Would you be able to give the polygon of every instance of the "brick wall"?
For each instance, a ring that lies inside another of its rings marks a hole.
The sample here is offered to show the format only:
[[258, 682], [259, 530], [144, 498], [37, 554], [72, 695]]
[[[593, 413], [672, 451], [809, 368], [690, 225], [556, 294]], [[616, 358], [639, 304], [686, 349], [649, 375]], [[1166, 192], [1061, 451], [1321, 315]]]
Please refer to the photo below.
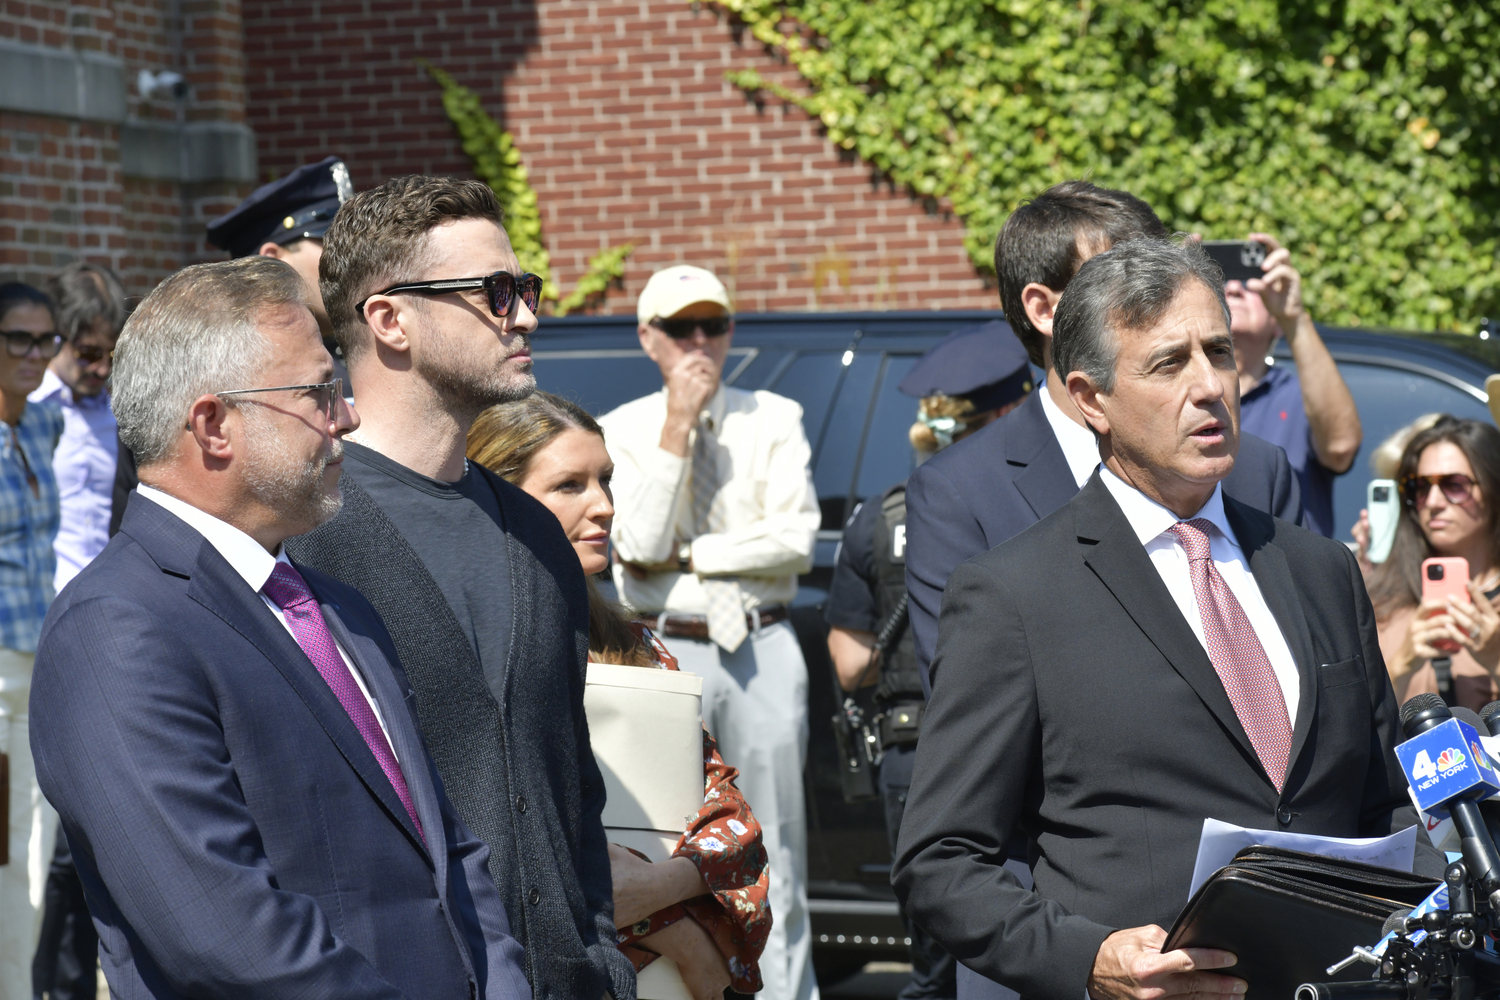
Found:
[[761, 109], [722, 79], [725, 70], [752, 68], [793, 88], [802, 82], [716, 11], [677, 0], [540, 0], [261, 0], [244, 10], [249, 114], [257, 135], [263, 180], [333, 152], [347, 159], [358, 188], [407, 172], [471, 173], [443, 112], [437, 88], [416, 65], [421, 58], [440, 66], [481, 95], [489, 112], [513, 132], [538, 195], [555, 274], [566, 292], [583, 272], [588, 257], [611, 245], [635, 242], [623, 288], [610, 291], [604, 311], [628, 312], [649, 273], [670, 263], [691, 262], [711, 267], [727, 280], [742, 310], [925, 308], [993, 308], [998, 304], [963, 252], [961, 224], [883, 186], [866, 165], [841, 154], [802, 111], [772, 103]]
[[[73, 259], [82, 258], [115, 268], [132, 293], [143, 294], [172, 271], [194, 261], [224, 256], [203, 242], [204, 222], [234, 205], [250, 188], [248, 181], [161, 179], [127, 175], [121, 154], [131, 126], [155, 123], [169, 130], [187, 122], [244, 122], [243, 44], [238, 4], [211, 0], [182, 0], [174, 5], [173, 0], [48, 0], [28, 3], [0, 0], [0, 44], [12, 43], [0, 56], [18, 64], [39, 54], [54, 64], [82, 54], [107, 70], [107, 84], [120, 93], [80, 95], [77, 113], [18, 110], [17, 104], [46, 99], [48, 94], [0, 94], [0, 280], [20, 279], [35, 283]], [[144, 101], [135, 81], [140, 69], [183, 72], [191, 87], [189, 99]], [[117, 109], [100, 114], [111, 95]]]

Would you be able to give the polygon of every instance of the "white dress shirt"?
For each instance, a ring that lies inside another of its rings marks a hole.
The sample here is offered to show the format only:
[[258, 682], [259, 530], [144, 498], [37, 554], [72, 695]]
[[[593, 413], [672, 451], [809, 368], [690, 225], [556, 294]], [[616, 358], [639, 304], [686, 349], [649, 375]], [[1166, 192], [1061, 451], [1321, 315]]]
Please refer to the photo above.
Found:
[[[258, 595], [289, 634], [296, 638], [281, 608], [261, 591], [279, 561], [291, 565], [282, 546], [274, 557], [256, 540], [241, 530], [175, 497], [142, 483], [137, 486], [137, 492], [181, 519], [203, 536]], [[395, 757], [395, 750], [379, 705], [371, 695], [362, 674], [339, 641], [330, 631], [330, 635], [364, 698], [370, 705]]]
[[1080, 489], [1084, 486], [1100, 463], [1098, 441], [1091, 430], [1069, 418], [1052, 398], [1044, 381], [1037, 387], [1044, 413], [1062, 450], [1072, 475]]
[[1182, 519], [1103, 467], [1100, 477], [1122, 510], [1171, 595], [1199, 641], [1208, 651], [1186, 551], [1170, 528], [1180, 520], [1207, 519], [1215, 529], [1209, 532], [1211, 555], [1215, 566], [1243, 609], [1264, 650], [1279, 683], [1286, 704], [1289, 721], [1295, 726], [1300, 697], [1300, 678], [1287, 641], [1269, 607], [1226, 518], [1221, 487], [1216, 487], [1208, 502], [1192, 518]]
[[666, 388], [621, 406], [600, 419], [609, 453], [616, 464], [613, 485], [616, 514], [612, 538], [616, 554], [624, 562], [652, 564], [677, 561], [679, 544], [689, 543], [694, 573], [658, 572], [638, 581], [616, 563], [615, 578], [621, 601], [637, 612], [705, 613], [708, 601], [697, 574], [737, 577], [746, 609], [790, 602], [796, 595], [798, 574], [808, 571], [821, 516], [809, 466], [811, 452], [802, 424], [802, 409], [796, 402], [766, 391], [751, 392], [721, 385], [705, 407], [705, 420], [717, 438], [725, 530], [694, 536], [690, 474], [694, 429], [687, 458], [674, 455], [658, 446], [667, 413]]

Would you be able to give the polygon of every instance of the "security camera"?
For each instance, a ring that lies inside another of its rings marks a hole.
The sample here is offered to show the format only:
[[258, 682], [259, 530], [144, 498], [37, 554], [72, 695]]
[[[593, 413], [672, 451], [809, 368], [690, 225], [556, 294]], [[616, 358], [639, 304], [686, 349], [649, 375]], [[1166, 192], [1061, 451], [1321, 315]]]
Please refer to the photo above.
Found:
[[144, 100], [162, 99], [185, 100], [189, 92], [189, 84], [182, 75], [174, 71], [164, 70], [155, 73], [147, 69], [142, 69], [138, 75], [137, 81], [138, 91]]

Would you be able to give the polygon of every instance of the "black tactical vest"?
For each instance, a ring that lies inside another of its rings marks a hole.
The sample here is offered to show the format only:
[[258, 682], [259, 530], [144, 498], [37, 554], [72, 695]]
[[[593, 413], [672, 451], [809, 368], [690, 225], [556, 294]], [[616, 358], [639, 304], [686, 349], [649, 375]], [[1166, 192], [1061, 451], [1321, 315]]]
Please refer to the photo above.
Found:
[[[882, 518], [877, 522], [873, 548], [876, 607], [879, 620], [877, 633], [887, 626], [906, 592], [904, 556], [906, 525], [905, 484], [890, 488], [880, 500]], [[892, 645], [881, 661], [879, 682], [875, 692], [876, 701], [883, 704], [924, 700], [912, 633], [903, 611]]]

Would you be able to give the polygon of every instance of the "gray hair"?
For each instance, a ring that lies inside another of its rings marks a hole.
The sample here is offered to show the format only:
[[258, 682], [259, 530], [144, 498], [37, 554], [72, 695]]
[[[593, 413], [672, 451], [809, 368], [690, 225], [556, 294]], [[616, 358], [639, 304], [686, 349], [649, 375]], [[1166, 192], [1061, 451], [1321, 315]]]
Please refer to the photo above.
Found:
[[1053, 319], [1053, 367], [1061, 378], [1080, 370], [1104, 393], [1113, 391], [1120, 332], [1144, 330], [1162, 318], [1187, 280], [1196, 280], [1214, 293], [1222, 310], [1226, 331], [1231, 321], [1224, 293], [1222, 271], [1196, 243], [1178, 243], [1153, 237], [1125, 241], [1085, 262], [1063, 293]]
[[112, 335], [117, 335], [125, 322], [127, 314], [123, 287], [117, 277], [107, 267], [75, 261], [47, 280], [47, 289], [58, 305], [58, 330], [69, 342], [101, 318], [106, 319]]
[[193, 400], [207, 393], [254, 387], [257, 373], [270, 358], [271, 343], [255, 324], [264, 309], [305, 302], [305, 284], [291, 266], [277, 259], [255, 255], [227, 261], [192, 265], [171, 275], [145, 298], [127, 320], [115, 351], [111, 402], [122, 442], [133, 451], [138, 465], [144, 467], [168, 458], [181, 433]]

